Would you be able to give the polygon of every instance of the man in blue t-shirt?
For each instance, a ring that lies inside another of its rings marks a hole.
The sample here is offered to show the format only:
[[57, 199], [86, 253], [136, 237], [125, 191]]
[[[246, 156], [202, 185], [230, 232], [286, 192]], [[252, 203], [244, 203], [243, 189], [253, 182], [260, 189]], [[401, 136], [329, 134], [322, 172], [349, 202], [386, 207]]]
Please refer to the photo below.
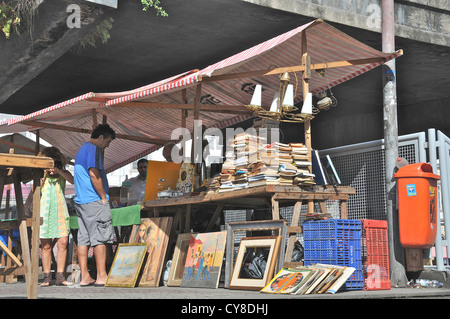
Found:
[[[77, 153], [75, 160], [74, 174], [75, 196], [74, 200], [78, 218], [77, 252], [81, 274], [80, 286], [87, 286], [91, 285], [100, 286], [104, 286], [107, 278], [106, 265], [106, 244], [112, 243], [114, 237], [113, 233], [111, 213], [109, 203], [109, 187], [105, 171], [103, 165], [103, 159], [102, 152], [111, 142], [115, 137], [115, 131], [107, 124], [97, 125], [91, 135], [91, 139], [83, 144]], [[88, 271], [87, 259], [88, 255], [88, 250], [90, 246], [94, 247], [94, 254], [97, 270], [97, 275], [96, 280], [92, 279]]]

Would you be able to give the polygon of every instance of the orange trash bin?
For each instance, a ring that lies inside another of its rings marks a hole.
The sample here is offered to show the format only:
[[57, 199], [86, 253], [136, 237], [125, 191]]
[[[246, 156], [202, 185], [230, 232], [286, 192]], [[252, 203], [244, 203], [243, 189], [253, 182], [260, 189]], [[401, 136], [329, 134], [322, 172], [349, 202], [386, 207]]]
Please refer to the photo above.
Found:
[[410, 248], [430, 248], [435, 243], [436, 235], [440, 221], [438, 224], [437, 205], [437, 182], [441, 177], [433, 173], [432, 165], [425, 163], [416, 163], [402, 167], [394, 175], [397, 179], [398, 208], [399, 220], [399, 228], [400, 242], [403, 247]]

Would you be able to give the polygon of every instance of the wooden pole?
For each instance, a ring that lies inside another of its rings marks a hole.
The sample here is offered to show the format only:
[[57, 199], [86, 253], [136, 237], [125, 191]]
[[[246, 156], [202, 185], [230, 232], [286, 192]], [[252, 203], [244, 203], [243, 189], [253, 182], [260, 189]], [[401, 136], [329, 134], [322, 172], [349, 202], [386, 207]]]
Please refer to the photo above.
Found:
[[29, 299], [37, 299], [37, 276], [34, 278], [32, 278], [30, 253], [29, 240], [24, 210], [24, 207], [22, 194], [20, 176], [13, 172], [14, 186], [15, 193], [16, 199], [16, 206], [19, 223], [19, 227], [21, 246], [22, 252], [23, 264], [25, 268], [25, 278], [27, 290], [27, 294]]
[[93, 131], [97, 126], [98, 124], [97, 121], [97, 113], [95, 108], [92, 109], [93, 123], [92, 127]]
[[30, 287], [29, 298], [35, 299], [37, 296], [38, 276], [39, 260], [39, 249], [40, 227], [40, 205], [41, 191], [40, 176], [39, 171], [35, 170], [34, 174], [33, 185], [33, 202], [32, 225], [31, 255], [30, 283]]
[[40, 130], [36, 130], [35, 133], [36, 140], [35, 141], [35, 146], [34, 155], [38, 155], [40, 151]]
[[200, 131], [201, 134], [201, 126], [197, 127], [199, 123], [198, 123], [200, 111], [200, 102], [202, 86], [201, 83], [197, 85], [196, 92], [195, 100], [194, 115], [193, 132], [194, 136], [192, 138], [191, 161], [191, 162], [195, 167], [195, 165], [198, 161], [197, 154], [198, 156], [199, 151], [201, 148], [201, 139], [199, 140], [200, 136], [198, 136]]
[[[35, 121], [23, 121], [22, 123], [27, 125], [31, 125], [33, 126], [53, 129], [67, 131], [91, 134], [93, 130], [91, 129], [79, 128], [53, 124]], [[132, 140], [145, 143], [163, 145], [170, 141], [167, 140], [148, 138], [140, 136], [136, 136], [121, 134], [116, 134], [116, 138], [121, 139], [125, 139]]]
[[[39, 273], [38, 269], [39, 267], [39, 254], [40, 222], [40, 209], [41, 189], [40, 170], [33, 170], [33, 190], [32, 219], [31, 248], [30, 281], [31, 281], [30, 286], [29, 298], [37, 298], [38, 275]], [[37, 155], [40, 151], [40, 135], [38, 129], [35, 134], [36, 135], [35, 148], [35, 154]]]
[[[311, 75], [310, 62], [310, 58], [308, 55], [307, 46], [306, 29], [302, 33], [302, 40], [301, 44], [302, 54], [302, 63], [305, 67], [305, 70], [302, 75], [303, 100], [304, 99], [309, 91], [309, 80]], [[309, 119], [304, 122], [304, 127], [305, 145], [307, 149], [308, 162], [312, 162], [311, 129], [311, 124]], [[308, 202], [308, 214], [314, 213], [314, 202], [310, 200]], [[310, 173], [312, 173], [312, 165], [309, 165], [308, 168]]]
[[[182, 128], [186, 128], [186, 124], [189, 111], [186, 109], [182, 109], [181, 112], [181, 126]], [[187, 96], [187, 90], [185, 89], [184, 88], [181, 92], [181, 94], [182, 104], [186, 104], [188, 103]], [[187, 147], [186, 142], [183, 138], [183, 145], [181, 145], [182, 150], [183, 152], [183, 156], [182, 154], [183, 161], [185, 161], [187, 156], [186, 147]]]

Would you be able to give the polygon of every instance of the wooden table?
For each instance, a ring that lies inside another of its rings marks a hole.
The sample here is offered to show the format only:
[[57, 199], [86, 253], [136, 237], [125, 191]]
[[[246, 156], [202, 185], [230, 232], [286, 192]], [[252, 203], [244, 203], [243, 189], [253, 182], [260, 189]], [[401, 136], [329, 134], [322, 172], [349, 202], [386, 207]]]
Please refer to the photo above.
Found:
[[273, 221], [280, 219], [280, 215], [279, 208], [285, 206], [294, 206], [292, 220], [287, 231], [289, 238], [285, 256], [285, 264], [291, 261], [294, 244], [296, 240], [296, 234], [302, 232], [301, 226], [298, 226], [302, 205], [317, 202], [320, 209], [319, 213], [309, 216], [314, 217], [329, 216], [325, 205], [325, 201], [330, 200], [335, 200], [340, 201], [340, 218], [347, 219], [347, 202], [349, 195], [355, 194], [355, 189], [347, 186], [329, 186], [313, 185], [309, 186], [279, 185], [267, 185], [251, 188], [247, 188], [220, 193], [216, 192], [171, 198], [146, 201], [143, 210], [153, 214], [156, 218], [162, 212], [175, 213], [174, 223], [174, 227], [179, 227], [180, 231], [190, 232], [190, 214], [192, 205], [212, 205], [216, 207], [213, 215], [205, 231], [209, 231], [216, 222], [224, 208], [231, 209], [271, 208]]
[[[40, 177], [42, 173], [42, 169], [48, 169], [53, 168], [54, 164], [52, 158], [26, 155], [6, 154], [0, 153], [0, 189], [2, 193], [5, 185], [13, 184], [16, 198], [17, 220], [0, 221], [0, 229], [9, 230], [19, 228], [20, 234], [22, 261], [13, 254], [11, 250], [12, 246], [3, 245], [1, 248], [14, 263], [14, 267], [10, 261], [7, 261], [6, 266], [0, 270], [0, 275], [8, 275], [13, 271], [17, 274], [24, 274], [27, 288], [27, 294], [29, 299], [37, 299], [39, 256], [39, 228], [41, 223], [40, 214]], [[33, 180], [33, 209], [32, 218], [27, 220], [25, 213], [21, 187], [21, 182], [25, 182]], [[27, 227], [32, 226], [31, 253], [30, 252]]]

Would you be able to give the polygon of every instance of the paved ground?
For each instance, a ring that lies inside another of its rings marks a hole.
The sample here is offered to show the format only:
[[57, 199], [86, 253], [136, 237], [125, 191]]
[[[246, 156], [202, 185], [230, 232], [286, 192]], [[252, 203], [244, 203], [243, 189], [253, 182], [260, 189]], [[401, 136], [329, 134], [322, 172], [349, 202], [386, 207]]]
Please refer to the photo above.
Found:
[[[165, 300], [169, 299], [176, 300], [242, 300], [242, 302], [248, 302], [252, 300], [256, 302], [263, 302], [273, 299], [315, 299], [322, 300], [326, 299], [331, 300], [354, 299], [402, 299], [429, 298], [450, 299], [450, 289], [442, 288], [429, 288], [425, 289], [417, 288], [393, 288], [389, 290], [358, 291], [343, 291], [333, 295], [278, 295], [261, 293], [257, 291], [235, 290], [220, 288], [216, 289], [196, 288], [167, 287], [163, 286], [156, 288], [143, 288], [139, 287], [131, 288], [101, 287], [82, 287], [76, 286], [71, 288], [65, 287], [51, 286], [49, 287], [38, 287], [37, 297], [40, 299], [142, 299]], [[0, 299], [27, 299], [26, 283], [22, 282], [10, 284], [0, 283]]]
[[[244, 318], [248, 316], [266, 318], [278, 318], [291, 314], [316, 315], [323, 316], [350, 315], [365, 316], [372, 313], [376, 315], [402, 316], [409, 314], [415, 317], [426, 317], [444, 303], [436, 304], [441, 299], [450, 299], [450, 289], [444, 288], [427, 289], [413, 288], [395, 288], [388, 290], [366, 291], [346, 291], [331, 295], [309, 295], [305, 296], [264, 294], [257, 291], [232, 290], [223, 288], [213, 289], [200, 289], [162, 286], [157, 288], [76, 287], [72, 288], [51, 286], [38, 288], [38, 300], [27, 300], [26, 284], [22, 281], [14, 284], [0, 284], [0, 306], [14, 308], [22, 313], [30, 312], [31, 316], [44, 310], [51, 311], [54, 307], [65, 314], [80, 313], [102, 317], [121, 316], [151, 315], [158, 311], [158, 315], [165, 318], [202, 317], [229, 318]], [[39, 303], [37, 308], [35, 302]]]

